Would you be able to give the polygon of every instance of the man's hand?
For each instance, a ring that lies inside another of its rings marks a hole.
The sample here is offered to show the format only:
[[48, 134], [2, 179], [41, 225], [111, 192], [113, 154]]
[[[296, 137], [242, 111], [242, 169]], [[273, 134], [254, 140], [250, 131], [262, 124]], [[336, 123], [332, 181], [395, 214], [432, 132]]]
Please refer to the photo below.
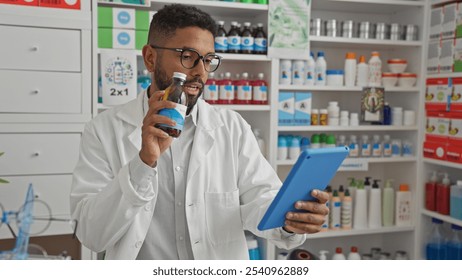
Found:
[[175, 108], [176, 104], [170, 101], [162, 101], [161, 99], [164, 94], [164, 91], [157, 91], [152, 94], [148, 101], [149, 109], [143, 121], [142, 132], [142, 146], [139, 155], [142, 161], [153, 168], [156, 164], [158, 159], [163, 152], [171, 145], [173, 138], [168, 135], [167, 133], [160, 129], [154, 126], [158, 124], [164, 124], [174, 126], [175, 122], [169, 118], [158, 114], [159, 110], [166, 108]]
[[311, 194], [313, 197], [317, 198], [318, 202], [310, 201], [299, 201], [295, 203], [295, 208], [301, 210], [306, 210], [303, 212], [288, 212], [286, 215], [286, 219], [284, 228], [286, 231], [293, 232], [298, 234], [311, 233], [316, 233], [320, 231], [321, 227], [328, 215], [329, 209], [326, 204], [329, 199], [329, 193], [317, 190], [313, 190]]

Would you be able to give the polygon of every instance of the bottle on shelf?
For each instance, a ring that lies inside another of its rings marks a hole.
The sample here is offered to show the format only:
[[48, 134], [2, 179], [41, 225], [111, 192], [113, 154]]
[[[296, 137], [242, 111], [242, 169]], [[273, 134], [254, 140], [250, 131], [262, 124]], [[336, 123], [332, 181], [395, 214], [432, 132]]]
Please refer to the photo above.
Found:
[[352, 228], [353, 208], [353, 201], [351, 196], [350, 195], [350, 189], [346, 189], [342, 202], [341, 207], [341, 228], [344, 229], [350, 229]]
[[399, 191], [396, 192], [395, 208], [395, 222], [396, 226], [410, 226], [411, 224], [412, 214], [411, 210], [413, 209], [411, 205], [412, 201], [411, 193], [409, 189], [409, 185], [405, 184], [401, 184], [399, 187]]
[[344, 185], [340, 185], [338, 191], [339, 197], [341, 201], [343, 201], [345, 194], [345, 190], [343, 186]]
[[326, 79], [327, 63], [325, 57], [324, 52], [320, 51], [321, 52], [318, 52], [316, 61], [315, 66], [315, 85], [320, 86], [325, 86], [326, 84]]
[[351, 198], [352, 196], [353, 203], [354, 205], [355, 199], [355, 195], [357, 188], [357, 186], [355, 178], [351, 177], [349, 177], [348, 180], [350, 180], [347, 190], [349, 190], [350, 194]]
[[289, 151], [288, 155], [290, 160], [297, 160], [300, 154], [300, 141], [299, 137], [295, 136], [289, 142]]
[[280, 160], [286, 160], [288, 157], [288, 146], [287, 139], [285, 136], [279, 135], [278, 138], [278, 144], [277, 159]]
[[167, 100], [176, 103], [176, 108], [165, 108], [160, 110], [157, 114], [165, 116], [175, 121], [177, 125], [172, 126], [165, 124], [159, 124], [155, 126], [162, 130], [171, 136], [176, 138], [179, 137], [182, 131], [186, 114], [188, 101], [187, 95], [183, 92], [183, 85], [186, 80], [186, 74], [178, 72], [174, 72], [171, 85], [165, 89], [165, 93], [162, 100]]
[[428, 210], [432, 211], [436, 211], [436, 196], [437, 182], [438, 180], [436, 171], [432, 171], [432, 174], [429, 181], [425, 184], [425, 208]]
[[[324, 220], [324, 222], [321, 227], [321, 231], [327, 231], [329, 228], [330, 222], [332, 218], [332, 213], [329, 211], [328, 217]], [[326, 191], [329, 195], [329, 198], [327, 202], [326, 203], [326, 208], [327, 206], [330, 210], [332, 199], [332, 190], [331, 186], [327, 186], [325, 189], [325, 193]]]
[[300, 141], [300, 147], [301, 151], [303, 151], [310, 148], [310, 139], [306, 137], [302, 137]]
[[288, 59], [281, 59], [280, 62], [280, 68], [279, 83], [282, 85], [290, 85], [292, 82], [292, 61]]
[[358, 252], [358, 248], [356, 246], [352, 246], [350, 250], [350, 254], [349, 252], [347, 259], [350, 260], [361, 260], [361, 257], [359, 253]]
[[304, 84], [305, 72], [305, 61], [303, 60], [293, 60], [292, 63], [292, 84], [295, 85], [302, 85]]
[[331, 199], [330, 208], [330, 212], [332, 213], [332, 217], [330, 225], [329, 229], [333, 230], [339, 230], [341, 225], [341, 202], [340, 198], [338, 194], [338, 190], [333, 190], [332, 201]]
[[218, 21], [218, 29], [217, 34], [215, 38], [215, 51], [218, 53], [224, 53], [228, 52], [228, 36], [226, 31], [224, 28], [225, 21]]
[[367, 135], [362, 135], [361, 147], [361, 151], [360, 153], [361, 157], [370, 157], [371, 155], [372, 149], [371, 144], [369, 140], [369, 136]]
[[458, 180], [455, 185], [451, 185], [450, 198], [450, 216], [456, 219], [461, 220], [462, 220], [462, 181]]
[[247, 239], [247, 243], [249, 255], [249, 259], [252, 260], [261, 260], [261, 256], [257, 240], [254, 238], [250, 239]]
[[355, 87], [357, 62], [356, 59], [356, 54], [352, 52], [348, 52], [346, 55], [344, 70], [345, 72], [345, 86], [348, 87]]
[[355, 135], [350, 135], [349, 145], [349, 157], [358, 157], [359, 155], [359, 145], [357, 141], [357, 136]]
[[310, 148], [312, 149], [321, 148], [320, 137], [318, 134], [313, 134], [311, 137], [311, 143]]
[[327, 144], [327, 134], [323, 133], [322, 133], [318, 136], [320, 136], [320, 140], [321, 148], [325, 148]]
[[430, 233], [430, 237], [426, 245], [426, 260], [446, 260], [446, 248], [445, 243], [446, 235], [444, 231], [443, 225], [443, 221], [432, 217], [432, 228]]
[[203, 96], [204, 100], [208, 102], [210, 104], [218, 104], [219, 102], [219, 89], [218, 82], [215, 78], [215, 74], [216, 73], [212, 72], [208, 74], [208, 78], [207, 81], [204, 86]]
[[336, 250], [334, 255], [333, 256], [332, 260], [346, 260], [346, 258], [342, 251], [342, 248], [340, 247], [336, 247]]
[[457, 225], [452, 224], [454, 225], [451, 225], [451, 232], [447, 241], [446, 246], [446, 259], [449, 260], [462, 260], [462, 227]]
[[330, 134], [331, 135], [327, 135], [326, 139], [326, 143], [325, 147], [330, 147], [332, 148], [337, 146], [336, 144], [336, 140], [334, 135]]
[[257, 26], [257, 28], [255, 32], [254, 41], [254, 53], [257, 54], [266, 54], [267, 52], [267, 36], [263, 29], [263, 25], [262, 23], [258, 23]]
[[238, 23], [234, 21], [232, 22], [231, 23], [231, 28], [228, 33], [228, 52], [231, 53], [239, 53], [241, 50], [241, 35], [240, 31], [238, 27]]
[[386, 157], [391, 157], [392, 153], [392, 147], [391, 142], [390, 135], [387, 134], [383, 136], [383, 156]]
[[382, 157], [383, 151], [382, 143], [380, 140], [380, 136], [378, 135], [373, 135], [372, 148], [372, 157]]
[[383, 124], [386, 125], [391, 125], [392, 123], [392, 119], [391, 114], [392, 116], [391, 109], [391, 108], [388, 102], [386, 102], [384, 103], [383, 112]]
[[394, 189], [392, 186], [393, 179], [389, 179], [387, 180], [386, 181], [385, 186], [383, 190], [382, 203], [382, 224], [384, 227], [388, 227], [393, 226], [394, 222], [394, 203], [395, 193]]
[[244, 28], [241, 35], [241, 53], [246, 54], [250, 54], [254, 53], [254, 38], [252, 33], [250, 29], [251, 23], [249, 22], [245, 22], [244, 24]]
[[236, 104], [251, 104], [252, 102], [252, 87], [251, 83], [248, 78], [249, 78], [248, 73], [244, 72], [242, 75], [241, 79], [240, 79], [236, 81], [237, 89], [237, 100]]
[[312, 109], [311, 112], [311, 125], [317, 125], [321, 124], [319, 122], [319, 109]]
[[353, 228], [356, 229], [366, 229], [367, 227], [368, 220], [367, 213], [368, 206], [367, 205], [367, 193], [365, 189], [364, 188], [364, 184], [362, 180], [357, 180], [357, 188], [355, 193], [354, 202], [354, 208], [353, 215], [354, 213], [353, 224]]
[[258, 75], [258, 79], [253, 81], [252, 86], [253, 90], [252, 99], [252, 104], [260, 105], [264, 105], [268, 104], [268, 85], [266, 81], [264, 79], [264, 73], [259, 73]]
[[368, 85], [372, 87], [380, 87], [382, 84], [382, 63], [381, 61], [379, 52], [372, 52], [372, 55], [369, 61], [369, 76]]
[[450, 213], [450, 204], [449, 206], [450, 200], [450, 181], [448, 173], [444, 173], [444, 177], [442, 181], [442, 182], [436, 184], [436, 211], [441, 214], [444, 215], [449, 215]]
[[367, 63], [366, 64], [366, 60], [365, 56], [360, 56], [358, 65], [357, 66], [357, 67], [356, 86], [364, 87], [368, 86], [369, 72], [369, 67]]
[[231, 74], [230, 72], [226, 72], [224, 77], [223, 79], [219, 81], [219, 104], [233, 104], [234, 102], [234, 89], [233, 82], [231, 79]]
[[347, 146], [346, 140], [346, 136], [344, 135], [339, 135], [338, 138], [337, 142], [336, 140], [337, 146], [342, 147]]
[[381, 203], [381, 191], [379, 186], [378, 183], [380, 180], [374, 180], [374, 182], [370, 191], [369, 197], [369, 201], [368, 226], [370, 228], [380, 228], [382, 225], [382, 221], [381, 212], [382, 208]]
[[313, 52], [310, 52], [309, 58], [307, 60], [305, 64], [305, 79], [304, 84], [307, 85], [311, 85], [311, 86], [315, 84], [315, 69], [316, 65]]

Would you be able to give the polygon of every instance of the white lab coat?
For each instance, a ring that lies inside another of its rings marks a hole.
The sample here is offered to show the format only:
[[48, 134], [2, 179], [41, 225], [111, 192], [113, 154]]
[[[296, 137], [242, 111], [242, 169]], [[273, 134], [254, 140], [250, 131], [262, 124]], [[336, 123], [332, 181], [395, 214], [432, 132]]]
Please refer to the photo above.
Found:
[[[187, 221], [194, 259], [248, 259], [248, 254], [244, 230], [248, 230], [261, 237], [265, 238], [282, 248], [289, 249], [302, 244], [305, 240], [305, 235], [286, 236], [281, 229], [258, 231], [256, 227], [281, 185], [280, 181], [274, 171], [262, 155], [256, 140], [249, 126], [240, 115], [230, 110], [213, 107], [200, 99], [197, 103], [199, 116], [192, 149], [186, 188], [185, 205]], [[98, 115], [95, 119], [86, 125], [81, 142], [81, 148], [79, 160], [74, 172], [70, 201], [72, 217], [78, 220], [77, 235], [81, 242], [90, 249], [97, 252], [106, 251], [106, 259], [135, 259], [141, 247], [149, 228], [156, 203], [158, 190], [157, 175], [151, 180], [152, 189], [148, 192], [140, 194], [134, 188], [130, 180], [128, 163], [138, 156], [141, 145], [141, 126], [143, 119], [143, 93], [135, 100]]]

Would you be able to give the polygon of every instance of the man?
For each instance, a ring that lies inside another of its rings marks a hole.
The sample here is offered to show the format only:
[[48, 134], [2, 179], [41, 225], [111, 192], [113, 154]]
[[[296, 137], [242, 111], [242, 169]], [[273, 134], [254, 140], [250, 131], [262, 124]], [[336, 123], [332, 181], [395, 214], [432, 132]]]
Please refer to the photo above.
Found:
[[[296, 206], [310, 212], [302, 213], [288, 213], [286, 227], [260, 232], [256, 227], [281, 185], [280, 180], [259, 151], [258, 145], [249, 125], [235, 112], [210, 106], [200, 98], [208, 72], [216, 70], [218, 57], [214, 53], [214, 36], [217, 29], [216, 24], [210, 16], [192, 6], [170, 5], [158, 11], [151, 22], [148, 43], [143, 49], [143, 56], [146, 68], [152, 73], [153, 82], [149, 89], [135, 100], [101, 114], [86, 126], [82, 138], [80, 158], [74, 173], [71, 197], [71, 209], [74, 218], [78, 220], [77, 235], [84, 245], [96, 252], [105, 251], [107, 259], [248, 259], [244, 230], [250, 231], [285, 249], [296, 247], [305, 241], [305, 233], [318, 232], [328, 211], [325, 203], [329, 197], [325, 192], [313, 191], [320, 203], [301, 202]], [[163, 91], [170, 83], [173, 72], [182, 72], [188, 76], [183, 90], [189, 95], [188, 112], [181, 136], [174, 140], [155, 126], [159, 124], [175, 125], [172, 120], [158, 114], [160, 109], [174, 107], [174, 102], [162, 101]]]

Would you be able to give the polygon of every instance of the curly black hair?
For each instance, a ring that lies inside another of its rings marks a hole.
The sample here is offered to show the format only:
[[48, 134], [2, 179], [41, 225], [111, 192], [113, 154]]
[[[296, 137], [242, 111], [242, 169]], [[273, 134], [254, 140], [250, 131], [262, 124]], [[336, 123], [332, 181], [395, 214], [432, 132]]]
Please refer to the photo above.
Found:
[[150, 26], [148, 40], [148, 44], [161, 44], [167, 39], [174, 35], [176, 30], [182, 28], [194, 26], [211, 32], [215, 38], [217, 30], [217, 25], [210, 15], [195, 7], [187, 5], [175, 4], [171, 5], [166, 5], [153, 16]]

